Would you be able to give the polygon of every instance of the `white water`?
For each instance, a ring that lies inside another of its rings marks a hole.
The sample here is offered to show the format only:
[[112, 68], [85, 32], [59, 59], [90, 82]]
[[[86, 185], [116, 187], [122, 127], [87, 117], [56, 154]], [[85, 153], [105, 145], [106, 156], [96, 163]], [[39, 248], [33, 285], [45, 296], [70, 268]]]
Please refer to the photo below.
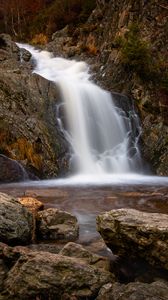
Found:
[[59, 126], [71, 146], [71, 164], [76, 173], [85, 176], [92, 175], [101, 178], [110, 174], [116, 174], [130, 173], [134, 171], [138, 160], [140, 161], [140, 157], [136, 142], [136, 138], [133, 146], [135, 155], [129, 156], [130, 133], [131, 129], [129, 125], [129, 121], [123, 117], [123, 112], [119, 113], [114, 104], [110, 93], [102, 89], [90, 81], [88, 65], [84, 62], [72, 61], [52, 56], [52, 54], [46, 51], [39, 51], [28, 45], [22, 44], [18, 44], [20, 48], [24, 48], [31, 52], [32, 56], [35, 61], [36, 66], [33, 72], [38, 74], [47, 79], [56, 83], [60, 90], [65, 108], [67, 119], [68, 129], [65, 129], [61, 120], [58, 115]]

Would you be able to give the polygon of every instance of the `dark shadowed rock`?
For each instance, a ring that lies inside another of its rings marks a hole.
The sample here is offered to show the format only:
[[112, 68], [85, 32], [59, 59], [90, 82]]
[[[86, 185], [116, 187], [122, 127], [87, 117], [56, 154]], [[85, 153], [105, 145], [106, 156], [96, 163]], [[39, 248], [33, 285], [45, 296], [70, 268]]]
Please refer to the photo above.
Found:
[[28, 254], [30, 252], [29, 248], [22, 246], [17, 246], [13, 247], [9, 246], [6, 244], [0, 242], [0, 258], [3, 262], [6, 269], [6, 272], [8, 272], [22, 255]]
[[20, 57], [21, 61], [22, 59], [27, 62], [30, 61], [31, 57], [32, 56], [30, 52], [29, 52], [25, 49], [21, 49], [20, 52]]
[[39, 299], [44, 300], [83, 299], [94, 299], [97, 295], [100, 288], [103, 284], [108, 283], [111, 279], [110, 273], [85, 264], [82, 260], [45, 252], [41, 253], [35, 252], [20, 257], [20, 258], [8, 274], [8, 276], [5, 282], [5, 290], [6, 294], [10, 295], [10, 299], [28, 299], [32, 300]]
[[5, 242], [5, 243], [14, 245], [15, 244], [26, 244], [30, 242], [32, 237], [32, 226], [33, 228], [32, 214], [14, 198], [5, 194], [1, 193], [0, 194], [0, 242]]
[[141, 212], [137, 210], [131, 209], [120, 209], [116, 210], [112, 210], [101, 215], [97, 216], [97, 226], [98, 230], [105, 241], [107, 245], [113, 252], [115, 254], [126, 257], [143, 257], [150, 263], [163, 268], [168, 269], [168, 253], [167, 249], [168, 245], [168, 215], [157, 213], [151, 213]]
[[167, 300], [168, 298], [168, 289], [167, 282], [157, 281], [150, 284], [136, 282], [130, 283], [126, 285], [117, 283], [111, 283], [107, 284], [103, 287], [102, 287], [96, 300]]
[[78, 230], [79, 228], [77, 222], [77, 218], [69, 213], [57, 209], [51, 208], [45, 210], [38, 213], [37, 232], [39, 238], [46, 239], [56, 240], [59, 239], [72, 241], [76, 239], [78, 235]]
[[5, 265], [3, 260], [1, 258], [0, 260], [0, 293], [3, 289], [3, 283], [6, 276], [8, 270], [7, 269]]
[[29, 177], [26, 171], [22, 165], [18, 162], [5, 156], [1, 154], [0, 155], [0, 170], [1, 168], [0, 177], [0, 183], [15, 182], [27, 180]]

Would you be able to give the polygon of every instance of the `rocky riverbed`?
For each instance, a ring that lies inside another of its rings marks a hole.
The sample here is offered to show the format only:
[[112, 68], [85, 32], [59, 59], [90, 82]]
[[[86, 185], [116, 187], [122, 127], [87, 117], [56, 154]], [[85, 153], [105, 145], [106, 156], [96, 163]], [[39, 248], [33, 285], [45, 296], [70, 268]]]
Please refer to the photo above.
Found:
[[[97, 227], [104, 241], [97, 237], [88, 243], [82, 242], [78, 238], [80, 223], [74, 215], [59, 208], [47, 208], [45, 200], [44, 205], [38, 200], [29, 196], [24, 196], [18, 198], [1, 193], [0, 198], [1, 207], [0, 216], [0, 299], [6, 300], [21, 299], [54, 299], [72, 299], [92, 299], [99, 300], [140, 299], [167, 300], [167, 281], [168, 277], [167, 268], [168, 222], [168, 215], [164, 213], [167, 201], [161, 213], [144, 212], [129, 208], [112, 210], [103, 214], [97, 213]], [[125, 196], [131, 197], [131, 192], [125, 192]], [[111, 250], [106, 249], [104, 242]], [[56, 190], [50, 192], [56, 195]], [[112, 197], [108, 202], [113, 202]], [[61, 196], [61, 191], [57, 197]]]

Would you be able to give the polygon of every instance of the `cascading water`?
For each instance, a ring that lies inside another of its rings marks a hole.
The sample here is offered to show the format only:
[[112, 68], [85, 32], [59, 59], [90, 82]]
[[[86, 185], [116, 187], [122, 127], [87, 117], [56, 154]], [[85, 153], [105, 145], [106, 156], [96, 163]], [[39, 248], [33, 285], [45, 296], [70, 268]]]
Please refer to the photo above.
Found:
[[[141, 161], [139, 152], [137, 146], [137, 138], [132, 143], [130, 135], [131, 126], [123, 111], [115, 107], [110, 93], [102, 89], [93, 83], [89, 78], [88, 65], [84, 62], [71, 61], [61, 58], [54, 58], [50, 52], [36, 50], [32, 47], [24, 44], [18, 44], [20, 48], [25, 48], [31, 53], [36, 65], [34, 72], [49, 80], [54, 81], [60, 89], [67, 117], [68, 129], [65, 129], [59, 118], [60, 127], [71, 146], [72, 150], [71, 162], [73, 167], [78, 174], [89, 175], [96, 175], [117, 174], [129, 173], [135, 171], [137, 164]], [[130, 152], [130, 145], [135, 150]]]

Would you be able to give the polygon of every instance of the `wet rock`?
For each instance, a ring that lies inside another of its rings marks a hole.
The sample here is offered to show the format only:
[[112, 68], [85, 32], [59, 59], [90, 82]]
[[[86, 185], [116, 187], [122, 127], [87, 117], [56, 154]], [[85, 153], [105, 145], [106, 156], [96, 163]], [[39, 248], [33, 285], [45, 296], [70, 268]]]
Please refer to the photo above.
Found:
[[110, 269], [110, 261], [105, 257], [97, 255], [89, 251], [82, 246], [78, 244], [70, 242], [71, 243], [66, 244], [62, 250], [61, 249], [60, 254], [66, 256], [70, 257], [74, 257], [79, 258], [88, 264], [96, 267], [97, 268], [109, 271]]
[[22, 59], [27, 62], [30, 61], [31, 57], [32, 56], [30, 52], [29, 52], [25, 49], [21, 49], [20, 58], [21, 59]]
[[167, 300], [168, 298], [168, 289], [167, 282], [157, 281], [150, 284], [136, 282], [130, 283], [126, 285], [117, 283], [109, 283], [102, 287], [96, 300], [136, 300], [159, 300], [157, 299], [163, 300]]
[[27, 180], [29, 177], [26, 171], [22, 165], [18, 162], [5, 156], [1, 154], [0, 155], [0, 170], [1, 168], [0, 177], [0, 183], [5, 183], [22, 181]]
[[33, 222], [32, 219], [32, 214], [14, 198], [5, 194], [1, 193], [0, 194], [0, 241], [9, 244], [13, 245], [16, 244], [26, 244], [30, 242], [31, 241], [32, 233]]
[[114, 254], [124, 257], [140, 257], [144, 258], [151, 264], [168, 269], [168, 253], [167, 249], [168, 243], [168, 215], [157, 213], [151, 213], [141, 212], [137, 210], [131, 209], [118, 209], [107, 212], [97, 217], [97, 226], [98, 230], [105, 241], [108, 247], [112, 250]]
[[45, 252], [41, 253], [35, 252], [23, 256], [20, 258], [8, 274], [8, 276], [5, 282], [5, 293], [9, 295], [10, 299], [23, 299], [23, 294], [25, 299], [29, 299], [34, 300], [38, 298], [42, 300], [53, 300], [74, 299], [92, 299], [96, 297], [100, 288], [103, 284], [108, 283], [111, 279], [110, 273], [101, 270], [85, 264], [82, 260]]
[[18, 198], [18, 201], [27, 208], [30, 212], [35, 213], [44, 209], [44, 207], [43, 203], [36, 199], [37, 198], [29, 197], [20, 197], [22, 198]]
[[51, 208], [45, 210], [38, 213], [37, 231], [37, 235], [40, 237], [38, 238], [55, 240], [59, 239], [72, 241], [76, 239], [78, 235], [78, 232], [79, 228], [77, 222], [77, 218], [69, 213], [57, 209]]

